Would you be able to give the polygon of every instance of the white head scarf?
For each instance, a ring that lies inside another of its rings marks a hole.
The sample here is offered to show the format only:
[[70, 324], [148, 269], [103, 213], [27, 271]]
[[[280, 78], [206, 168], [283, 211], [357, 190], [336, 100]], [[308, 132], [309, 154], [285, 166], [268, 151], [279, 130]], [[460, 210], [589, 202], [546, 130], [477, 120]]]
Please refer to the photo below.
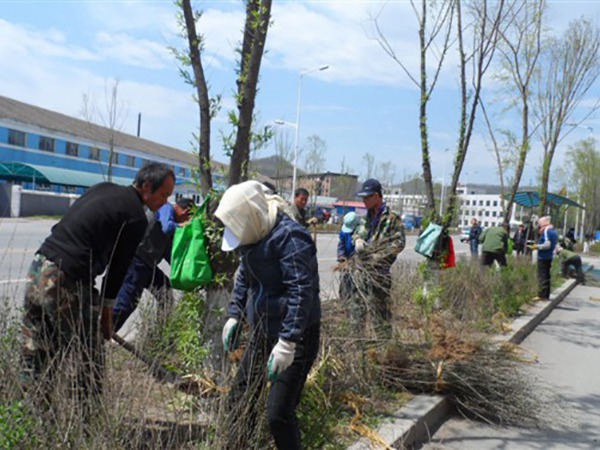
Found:
[[[266, 194], [266, 188], [262, 183], [255, 181], [248, 181], [229, 187], [224, 194], [214, 215], [220, 219], [231, 234], [239, 241], [239, 245], [247, 245], [256, 243], [265, 238], [275, 225], [278, 212], [289, 213], [289, 209], [286, 202], [279, 196]], [[224, 246], [223, 250], [232, 250], [233, 248]]]

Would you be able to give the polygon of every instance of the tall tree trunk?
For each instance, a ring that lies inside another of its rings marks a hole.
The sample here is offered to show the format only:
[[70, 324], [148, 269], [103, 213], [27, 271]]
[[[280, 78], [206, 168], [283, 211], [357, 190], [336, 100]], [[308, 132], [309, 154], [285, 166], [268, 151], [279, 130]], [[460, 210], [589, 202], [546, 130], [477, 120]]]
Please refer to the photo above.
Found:
[[238, 79], [238, 95], [237, 95], [239, 114], [237, 132], [230, 163], [228, 185], [232, 185], [248, 179], [248, 164], [250, 157], [250, 147], [252, 131], [252, 122], [260, 68], [269, 25], [272, 0], [248, 0], [246, 10], [246, 18], [242, 48], [240, 73]]
[[201, 43], [196, 32], [195, 19], [193, 11], [189, 0], [182, 0], [182, 6], [187, 34], [189, 49], [189, 55], [194, 76], [194, 85], [199, 107], [199, 121], [200, 127], [198, 160], [199, 164], [198, 166], [200, 177], [200, 188], [203, 195], [208, 194], [213, 187], [211, 166], [210, 149], [210, 143], [211, 115], [209, 95], [201, 59], [200, 54], [200, 47]]

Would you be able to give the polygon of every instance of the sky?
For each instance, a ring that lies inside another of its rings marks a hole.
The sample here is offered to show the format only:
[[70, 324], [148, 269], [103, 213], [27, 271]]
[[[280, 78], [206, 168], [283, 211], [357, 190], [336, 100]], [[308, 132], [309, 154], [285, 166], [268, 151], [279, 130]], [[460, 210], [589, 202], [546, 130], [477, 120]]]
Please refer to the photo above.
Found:
[[[366, 174], [365, 154], [372, 154], [376, 163], [391, 162], [397, 183], [422, 171], [418, 121], [419, 91], [400, 68], [381, 48], [374, 30], [375, 19], [406, 65], [416, 74], [419, 66], [417, 23], [409, 1], [346, 0], [274, 1], [256, 104], [257, 126], [271, 126], [292, 141], [298, 124], [300, 148], [305, 148], [307, 137], [317, 135], [326, 143], [324, 170], [340, 173], [343, 167], [363, 179]], [[179, 75], [179, 68], [169, 48], [185, 48], [185, 42], [179, 35], [175, 7], [170, 0], [117, 1], [111, 0], [0, 0], [0, 95], [80, 118], [85, 95], [105, 113], [106, 92], [118, 79], [118, 100], [122, 117], [122, 131], [135, 135], [139, 113], [141, 117], [141, 137], [189, 151], [192, 134], [198, 129], [198, 112], [190, 88]], [[234, 107], [236, 52], [245, 16], [242, 0], [197, 1], [194, 6], [204, 12], [197, 26], [205, 40], [204, 65], [211, 95], [222, 95], [222, 110], [213, 121], [211, 145], [214, 160], [229, 162], [222, 149], [221, 134], [231, 133], [226, 114]], [[430, 140], [433, 176], [438, 181], [450, 181], [456, 145], [459, 105], [456, 55], [450, 54], [430, 106]], [[483, 124], [478, 123], [461, 177], [461, 182], [498, 184], [497, 170]], [[584, 16], [596, 24], [600, 24], [600, 0], [549, 1], [548, 24], [550, 31], [560, 33], [572, 19]], [[571, 132], [557, 152], [555, 166], [561, 166], [567, 146], [600, 132], [599, 118], [593, 115]], [[521, 184], [535, 184], [541, 152], [535, 141]], [[493, 116], [494, 123], [518, 132], [518, 122], [508, 114]], [[498, 99], [494, 80], [488, 80], [488, 98]], [[273, 143], [255, 155], [263, 158], [275, 154]], [[599, 97], [600, 88], [590, 91], [589, 105]], [[305, 150], [298, 157], [299, 168], [303, 166]], [[295, 114], [300, 97], [300, 118]], [[327, 70], [314, 70], [327, 65]]]

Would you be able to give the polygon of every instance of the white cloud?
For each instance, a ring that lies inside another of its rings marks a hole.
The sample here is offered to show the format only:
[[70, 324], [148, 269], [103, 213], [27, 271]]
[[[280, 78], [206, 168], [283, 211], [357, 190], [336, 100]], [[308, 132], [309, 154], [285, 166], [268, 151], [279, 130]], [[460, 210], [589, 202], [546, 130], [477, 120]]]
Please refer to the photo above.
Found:
[[65, 35], [61, 32], [55, 29], [39, 30], [10, 23], [4, 20], [0, 19], [0, 56], [3, 61], [17, 61], [23, 66], [23, 59], [29, 60], [33, 54], [38, 58], [63, 58], [73, 60], [86, 61], [90, 61], [98, 59], [96, 55], [83, 47], [69, 44]]
[[105, 32], [101, 32], [97, 34], [94, 45], [97, 49], [99, 54], [103, 55], [108, 60], [114, 60], [124, 64], [155, 69], [164, 68], [168, 64], [173, 62], [173, 58], [165, 44], [145, 39], [136, 39], [125, 34], [112, 34]]

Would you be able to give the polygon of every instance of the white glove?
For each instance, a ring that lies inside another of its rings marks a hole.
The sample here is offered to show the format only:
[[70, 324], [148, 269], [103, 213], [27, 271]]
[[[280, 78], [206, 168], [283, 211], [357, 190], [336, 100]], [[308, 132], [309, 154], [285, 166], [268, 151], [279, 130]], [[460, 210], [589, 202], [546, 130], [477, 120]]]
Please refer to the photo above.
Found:
[[285, 370], [293, 363], [296, 345], [294, 342], [287, 341], [280, 338], [274, 347], [270, 355], [267, 366], [269, 381], [275, 381], [280, 373], [281, 373]]
[[229, 318], [224, 326], [222, 333], [222, 338], [224, 349], [227, 352], [235, 350], [238, 346], [238, 341], [235, 337], [239, 323], [237, 319], [233, 318]]
[[364, 251], [367, 244], [364, 239], [363, 239], [360, 238], [355, 241], [355, 249], [357, 253]]

